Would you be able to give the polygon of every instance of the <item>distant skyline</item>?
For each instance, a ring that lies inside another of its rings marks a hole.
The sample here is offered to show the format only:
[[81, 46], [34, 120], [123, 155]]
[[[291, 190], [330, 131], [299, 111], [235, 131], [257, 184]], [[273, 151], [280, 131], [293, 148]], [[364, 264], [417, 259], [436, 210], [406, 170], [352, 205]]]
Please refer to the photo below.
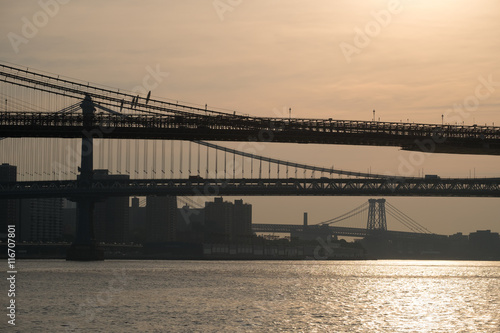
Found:
[[[275, 0], [231, 1], [105, 1], [41, 1], [4, 2], [0, 14], [0, 60], [122, 89], [132, 90], [147, 85], [155, 96], [266, 117], [287, 116], [290, 107], [292, 117], [372, 120], [374, 108], [377, 120], [431, 123], [500, 124], [500, 37], [500, 2], [493, 0], [474, 2], [462, 0], [425, 1], [396, 0], [386, 1], [372, 0], [363, 2], [318, 0], [313, 2]], [[342, 169], [399, 175], [437, 174], [443, 177], [500, 177], [500, 156], [436, 155], [401, 151], [396, 148], [317, 145], [261, 144], [259, 154], [282, 159]], [[478, 229], [500, 230], [500, 199], [462, 198], [425, 198], [385, 197], [388, 201], [435, 233], [473, 232]], [[366, 201], [368, 197], [243, 197], [254, 206], [254, 223], [302, 223], [302, 212], [308, 211], [311, 224], [337, 216]], [[240, 144], [224, 142], [225, 146], [237, 148]]]

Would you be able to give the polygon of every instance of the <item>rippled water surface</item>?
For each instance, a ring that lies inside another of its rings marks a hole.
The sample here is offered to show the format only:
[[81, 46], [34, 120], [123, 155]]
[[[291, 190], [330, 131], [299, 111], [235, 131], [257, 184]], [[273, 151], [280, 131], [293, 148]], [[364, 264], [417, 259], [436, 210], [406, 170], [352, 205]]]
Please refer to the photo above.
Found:
[[209, 261], [112, 261], [85, 263], [58, 261], [19, 261], [18, 266], [16, 328], [8, 327], [4, 318], [0, 331], [39, 332], [295, 332], [500, 332], [500, 262], [412, 261], [252, 261], [231, 262]]

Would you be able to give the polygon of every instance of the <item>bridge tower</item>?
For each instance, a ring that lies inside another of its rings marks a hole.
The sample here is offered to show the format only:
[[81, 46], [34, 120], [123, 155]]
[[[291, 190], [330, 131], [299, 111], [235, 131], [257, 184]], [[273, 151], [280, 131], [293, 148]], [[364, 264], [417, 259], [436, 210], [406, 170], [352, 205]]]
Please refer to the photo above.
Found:
[[368, 199], [369, 203], [367, 225], [367, 232], [376, 231], [387, 231], [386, 213], [385, 209], [385, 205], [386, 199]]
[[[89, 190], [89, 194], [73, 199], [77, 204], [77, 220], [75, 241], [71, 246], [67, 253], [67, 260], [84, 261], [104, 260], [103, 250], [98, 247], [94, 235], [94, 229], [93, 220], [95, 199], [91, 195]], [[82, 142], [80, 175], [78, 177], [77, 183], [80, 188], [86, 188], [90, 189], [93, 178], [93, 138], [90, 134], [92, 130], [92, 124], [95, 108], [90, 96], [86, 95], [80, 106], [83, 113], [83, 121]]]

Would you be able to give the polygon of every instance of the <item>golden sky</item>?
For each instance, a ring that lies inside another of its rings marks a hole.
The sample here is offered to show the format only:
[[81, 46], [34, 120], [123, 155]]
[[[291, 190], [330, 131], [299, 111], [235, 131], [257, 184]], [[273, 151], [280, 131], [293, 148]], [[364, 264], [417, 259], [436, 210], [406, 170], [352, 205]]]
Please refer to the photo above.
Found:
[[[0, 60], [122, 89], [132, 89], [142, 83], [150, 68], [158, 68], [164, 74], [151, 94], [156, 96], [263, 116], [288, 116], [287, 108], [292, 107], [292, 117], [371, 120], [373, 108], [381, 121], [403, 121], [433, 123], [449, 122], [454, 123], [500, 125], [500, 2], [496, 0], [467, 1], [463, 0], [317, 1], [280, 0], [86, 1], [51, 0], [39, 1], [5, 1], [0, 1]], [[470, 232], [480, 228], [500, 231], [500, 209], [497, 199], [388, 198], [393, 204], [433, 231], [441, 233]], [[401, 173], [403, 161], [410, 160], [410, 153], [393, 148], [267, 144], [261, 154], [284, 159], [354, 170], [394, 174]], [[300, 223], [302, 211], [309, 211], [311, 222], [326, 220], [360, 204], [368, 198], [245, 198], [254, 205], [254, 222]], [[421, 162], [412, 166], [412, 172], [454, 177], [467, 177], [475, 171], [477, 177], [500, 176], [500, 157], [439, 155], [422, 154]], [[238, 143], [224, 143], [236, 148]]]

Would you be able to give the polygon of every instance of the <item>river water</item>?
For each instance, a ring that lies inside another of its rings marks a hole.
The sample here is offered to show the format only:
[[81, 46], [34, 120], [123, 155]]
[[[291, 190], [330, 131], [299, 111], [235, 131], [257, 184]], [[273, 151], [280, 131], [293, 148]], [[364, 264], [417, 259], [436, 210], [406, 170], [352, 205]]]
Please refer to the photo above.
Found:
[[[0, 330], [4, 332], [447, 332], [500, 332], [500, 262], [430, 261], [110, 261], [89, 263], [41, 260], [33, 261], [24, 260], [17, 263], [16, 298], [16, 326], [9, 325], [5, 315]], [[4, 283], [3, 304], [8, 306], [7, 293], [8, 285]]]

